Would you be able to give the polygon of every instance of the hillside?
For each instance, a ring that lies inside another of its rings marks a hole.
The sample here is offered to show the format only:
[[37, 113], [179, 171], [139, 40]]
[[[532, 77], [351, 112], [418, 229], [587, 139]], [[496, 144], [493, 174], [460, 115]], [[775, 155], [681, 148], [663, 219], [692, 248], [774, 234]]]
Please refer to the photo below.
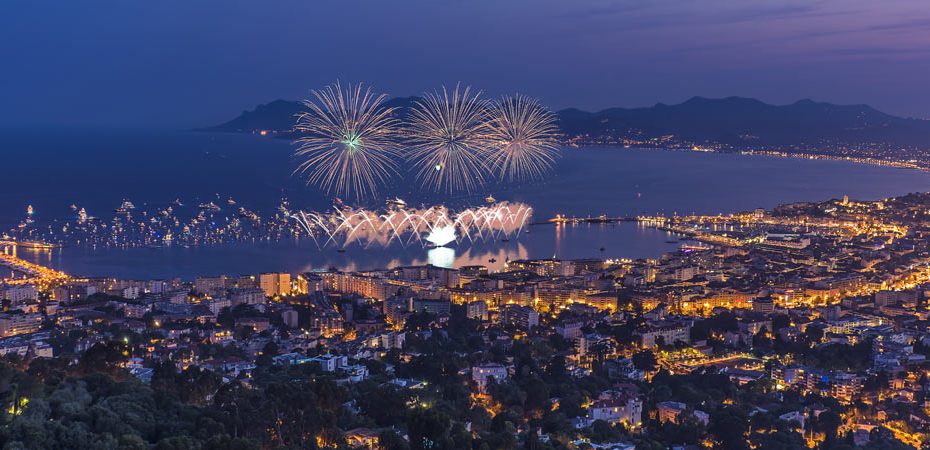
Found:
[[[867, 105], [840, 105], [804, 100], [787, 105], [771, 105], [754, 99], [735, 97], [716, 99], [695, 97], [676, 105], [659, 104], [641, 108], [610, 108], [594, 113], [571, 108], [557, 112], [561, 129], [567, 138], [583, 142], [650, 141], [716, 144], [728, 147], [799, 146], [816, 144], [930, 147], [930, 121], [901, 118], [882, 113]], [[277, 100], [244, 112], [230, 121], [202, 130], [232, 132], [253, 132], [260, 130], [287, 132], [293, 128], [295, 116], [302, 108], [299, 102]], [[400, 116], [417, 100], [416, 96], [390, 99], [387, 105], [398, 108]]]

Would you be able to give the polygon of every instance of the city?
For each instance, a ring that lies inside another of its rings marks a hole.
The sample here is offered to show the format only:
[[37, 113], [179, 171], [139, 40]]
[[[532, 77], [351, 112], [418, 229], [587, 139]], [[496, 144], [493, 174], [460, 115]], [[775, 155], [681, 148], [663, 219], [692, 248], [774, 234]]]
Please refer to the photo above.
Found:
[[322, 1], [163, 0], [155, 2], [88, 0], [78, 2], [9, 1], [0, 17], [0, 275], [0, 450], [930, 450], [930, 7], [916, 0], [688, 0]]
[[[101, 371], [118, 380], [130, 377], [202, 409], [190, 414], [220, 414], [220, 425], [237, 429], [222, 445], [405, 447], [401, 441], [477, 440], [488, 445], [589, 446], [596, 448], [644, 448], [682, 445], [727, 446], [734, 439], [758, 448], [816, 447], [825, 442], [851, 442], [857, 445], [890, 440], [919, 447], [930, 438], [930, 405], [925, 386], [930, 348], [927, 300], [922, 286], [930, 279], [930, 194], [916, 194], [879, 201], [832, 200], [729, 215], [638, 219], [682, 236], [681, 250], [651, 260], [513, 260], [497, 273], [481, 265], [453, 269], [431, 266], [395, 267], [377, 271], [239, 274], [168, 280], [85, 279], [30, 265], [7, 265], [14, 275], [0, 289], [5, 311], [0, 316], [0, 349], [8, 368], [30, 364], [8, 408], [14, 417], [31, 401], [59, 402], [60, 390], [88, 388], [61, 384], [50, 394], [41, 390], [52, 378]], [[291, 395], [321, 396], [318, 403], [293, 402], [279, 419], [263, 414], [236, 425], [250, 396]]]

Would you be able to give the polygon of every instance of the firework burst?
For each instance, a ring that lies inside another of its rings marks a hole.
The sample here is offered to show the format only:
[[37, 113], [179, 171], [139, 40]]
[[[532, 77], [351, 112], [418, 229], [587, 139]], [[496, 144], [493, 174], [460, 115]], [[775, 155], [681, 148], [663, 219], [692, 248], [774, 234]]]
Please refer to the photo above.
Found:
[[410, 148], [408, 156], [415, 168], [416, 176], [425, 187], [450, 193], [471, 192], [485, 181], [484, 174], [489, 168], [493, 151], [488, 119], [489, 106], [479, 92], [472, 91], [470, 87], [461, 88], [458, 84], [451, 93], [444, 86], [441, 92], [426, 93], [421, 101], [417, 103], [410, 115]]
[[556, 119], [554, 115], [535, 100], [521, 95], [506, 97], [495, 103], [490, 121], [491, 135], [495, 144], [493, 159], [493, 168], [502, 181], [532, 181], [542, 179], [553, 167], [560, 154], [556, 139]]
[[323, 213], [298, 211], [291, 214], [305, 233], [322, 248], [333, 245], [341, 247], [356, 243], [365, 247], [376, 246], [386, 246], [396, 242], [404, 246], [418, 243], [424, 246], [449, 244], [453, 241], [475, 242], [519, 235], [531, 221], [533, 210], [527, 204], [501, 202], [490, 206], [466, 209], [455, 213], [443, 206], [416, 209], [394, 207], [384, 211], [375, 211], [346, 207]]
[[303, 101], [307, 110], [299, 114], [295, 128], [302, 135], [295, 142], [298, 147], [294, 155], [303, 160], [294, 172], [306, 175], [308, 184], [318, 185], [326, 194], [347, 197], [353, 197], [357, 200], [375, 196], [379, 188], [397, 174], [396, 159], [399, 155], [397, 140], [397, 122], [392, 115], [393, 110], [382, 105], [386, 98], [385, 94], [375, 95], [368, 86], [349, 84], [344, 88], [338, 81], [333, 85], [312, 93], [314, 98]]

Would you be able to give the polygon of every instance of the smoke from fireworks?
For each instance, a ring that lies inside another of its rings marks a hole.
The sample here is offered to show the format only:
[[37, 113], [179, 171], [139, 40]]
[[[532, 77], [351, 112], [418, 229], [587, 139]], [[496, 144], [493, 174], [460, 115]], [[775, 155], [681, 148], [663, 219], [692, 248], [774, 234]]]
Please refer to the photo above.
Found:
[[469, 86], [461, 89], [458, 84], [450, 93], [444, 86], [441, 92], [426, 93], [413, 109], [410, 118], [410, 148], [408, 157], [415, 167], [417, 177], [423, 185], [433, 190], [451, 193], [471, 192], [484, 183], [484, 175], [493, 154], [488, 118], [489, 106], [486, 101], [480, 98], [480, 92], [473, 92]]
[[506, 97], [496, 103], [489, 123], [492, 137], [496, 145], [493, 161], [493, 166], [501, 180], [516, 181], [529, 181], [542, 179], [552, 168], [559, 154], [556, 138], [556, 119], [554, 115], [535, 100], [521, 95]]
[[306, 175], [308, 184], [318, 185], [326, 194], [353, 197], [357, 200], [375, 196], [379, 188], [397, 173], [395, 159], [399, 154], [397, 143], [397, 122], [392, 116], [392, 109], [381, 106], [387, 96], [373, 94], [370, 88], [349, 84], [345, 88], [337, 81], [335, 85], [328, 86], [322, 90], [312, 92], [315, 99], [308, 99], [303, 102], [308, 111], [299, 114], [295, 130], [303, 135], [294, 142], [299, 146], [294, 155], [303, 159], [296, 171]]

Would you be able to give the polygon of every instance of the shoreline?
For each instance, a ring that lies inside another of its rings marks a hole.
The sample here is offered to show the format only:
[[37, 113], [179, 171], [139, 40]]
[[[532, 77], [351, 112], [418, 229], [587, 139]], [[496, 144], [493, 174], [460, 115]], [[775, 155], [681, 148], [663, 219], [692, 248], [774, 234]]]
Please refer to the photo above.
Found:
[[913, 170], [930, 173], [930, 161], [926, 166], [922, 166], [918, 162], [893, 160], [869, 157], [848, 156], [803, 152], [790, 152], [774, 150], [721, 150], [710, 148], [694, 148], [647, 146], [628, 146], [624, 144], [612, 143], [608, 144], [604, 143], [563, 143], [564, 149], [581, 150], [587, 147], [616, 148], [622, 150], [645, 150], [687, 153], [704, 153], [726, 155], [753, 156], [765, 156], [789, 159], [812, 160], [840, 161], [879, 167], [888, 167]]

